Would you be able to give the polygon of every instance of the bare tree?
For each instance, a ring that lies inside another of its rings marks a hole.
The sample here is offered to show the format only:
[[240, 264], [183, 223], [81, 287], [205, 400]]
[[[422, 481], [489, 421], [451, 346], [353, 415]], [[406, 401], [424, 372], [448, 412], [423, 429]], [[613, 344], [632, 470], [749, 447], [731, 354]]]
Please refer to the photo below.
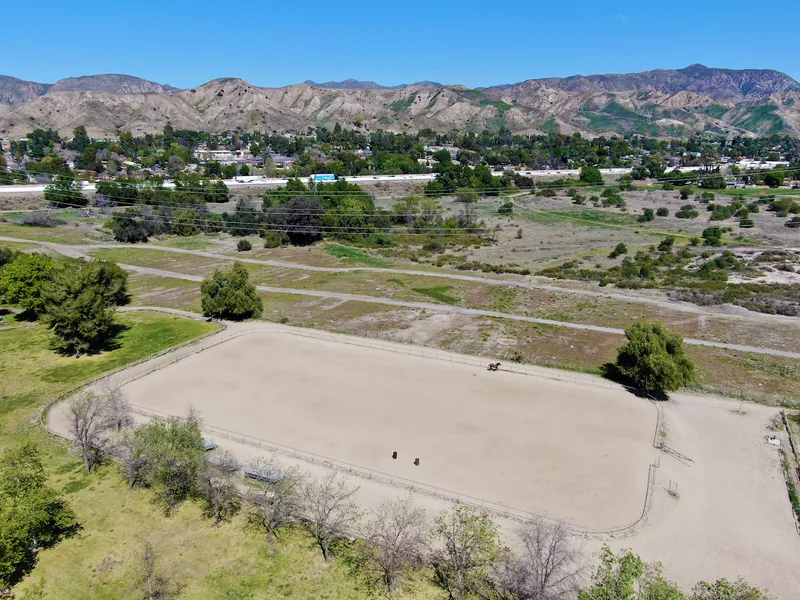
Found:
[[229, 473], [207, 466], [200, 476], [200, 481], [197, 492], [204, 503], [203, 513], [206, 517], [214, 519], [216, 526], [225, 521], [229, 521], [239, 510], [241, 506], [241, 500], [239, 492]]
[[491, 575], [493, 586], [499, 597], [505, 600], [571, 600], [576, 597], [581, 585], [586, 567], [582, 553], [575, 546], [568, 531], [563, 524], [551, 524], [539, 518], [527, 522], [519, 527], [516, 532], [520, 545], [518, 552], [508, 554], [496, 565]]
[[329, 557], [331, 543], [337, 538], [344, 537], [353, 531], [360, 517], [359, 509], [352, 498], [359, 488], [350, 488], [344, 479], [340, 477], [334, 472], [323, 479], [310, 482], [304, 489], [305, 527], [319, 547], [326, 561]]
[[380, 582], [391, 595], [401, 582], [403, 573], [408, 569], [423, 566], [430, 535], [430, 524], [424, 509], [414, 505], [412, 498], [409, 496], [393, 502], [389, 501], [382, 504], [373, 512], [364, 529], [364, 536], [368, 545], [366, 549], [368, 562], [376, 583]]
[[154, 546], [150, 542], [146, 542], [137, 557], [135, 589], [138, 593], [138, 597], [142, 600], [171, 600], [179, 595], [183, 586], [174, 581], [173, 570], [162, 565]]
[[101, 396], [105, 396], [108, 400], [108, 426], [119, 431], [133, 427], [135, 423], [132, 414], [131, 406], [120, 386], [116, 385], [110, 379], [106, 379], [98, 385], [98, 391]]
[[248, 514], [248, 522], [252, 525], [265, 530], [270, 544], [274, 544], [278, 540], [280, 531], [287, 526], [296, 522], [303, 510], [304, 504], [304, 480], [302, 474], [296, 469], [284, 470], [277, 462], [270, 461], [258, 465], [258, 469], [268, 472], [281, 472], [284, 476], [280, 479], [271, 483], [259, 484], [248, 493], [248, 500], [251, 508]]
[[74, 442], [80, 450], [87, 475], [100, 460], [102, 455], [110, 446], [109, 432], [115, 428], [119, 417], [115, 412], [114, 399], [110, 396], [104, 395], [88, 389], [74, 397], [68, 405], [69, 429]]
[[140, 475], [147, 462], [143, 446], [141, 442], [132, 431], [124, 431], [119, 435], [114, 438], [112, 454], [120, 460], [120, 471], [128, 478], [129, 489], [133, 488], [139, 480]]

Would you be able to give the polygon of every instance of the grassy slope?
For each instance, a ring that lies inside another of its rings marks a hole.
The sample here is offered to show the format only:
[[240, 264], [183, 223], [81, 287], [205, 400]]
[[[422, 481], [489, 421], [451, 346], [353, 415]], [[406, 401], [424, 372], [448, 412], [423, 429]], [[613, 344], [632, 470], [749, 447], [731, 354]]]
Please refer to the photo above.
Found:
[[[145, 541], [150, 541], [164, 558], [165, 565], [185, 587], [180, 599], [245, 598], [327, 598], [331, 600], [368, 597], [343, 564], [324, 564], [308, 539], [299, 533], [288, 533], [283, 545], [271, 552], [262, 536], [246, 532], [242, 518], [216, 528], [201, 516], [199, 506], [189, 502], [168, 519], [153, 506], [149, 490], [128, 490], [113, 465], [105, 465], [88, 478], [83, 475], [82, 466], [64, 442], [45, 435], [35, 417], [40, 407], [56, 393], [96, 375], [212, 330], [212, 324], [145, 312], [118, 315], [128, 329], [119, 337], [120, 348], [92, 357], [75, 358], [57, 356], [47, 348], [47, 333], [42, 326], [0, 332], [2, 411], [0, 415], [0, 448], [27, 440], [39, 444], [52, 487], [63, 491], [83, 526], [80, 534], [40, 553], [36, 569], [14, 589], [21, 597], [30, 589], [43, 584], [44, 598], [121, 600], [137, 598], [132, 582], [135, 576], [135, 556]], [[430, 589], [423, 585], [423, 594], [430, 596]]]

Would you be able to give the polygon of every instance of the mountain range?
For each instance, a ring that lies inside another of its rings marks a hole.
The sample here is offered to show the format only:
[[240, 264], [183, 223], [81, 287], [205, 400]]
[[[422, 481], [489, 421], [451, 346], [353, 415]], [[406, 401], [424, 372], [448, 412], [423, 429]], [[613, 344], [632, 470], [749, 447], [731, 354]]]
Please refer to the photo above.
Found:
[[760, 135], [779, 133], [800, 135], [800, 83], [779, 71], [756, 69], [734, 70], [692, 65], [682, 69], [525, 80], [519, 83], [472, 89], [426, 81], [392, 87], [353, 79], [320, 83], [311, 81], [279, 88], [260, 88], [238, 78], [216, 79], [195, 88], [181, 89], [127, 75], [110, 74], [73, 77], [48, 85], [0, 75], [0, 137], [20, 137], [35, 128], [52, 128], [67, 136], [79, 123], [86, 126], [90, 136], [101, 137], [128, 131], [137, 134], [160, 132], [168, 122], [175, 128], [221, 131], [236, 129], [287, 132], [305, 131], [308, 127], [341, 125], [369, 130], [409, 131], [427, 127], [441, 131], [473, 131], [506, 129], [522, 133], [580, 132], [585, 135], [640, 133], [656, 136], [678, 136], [696, 132]]

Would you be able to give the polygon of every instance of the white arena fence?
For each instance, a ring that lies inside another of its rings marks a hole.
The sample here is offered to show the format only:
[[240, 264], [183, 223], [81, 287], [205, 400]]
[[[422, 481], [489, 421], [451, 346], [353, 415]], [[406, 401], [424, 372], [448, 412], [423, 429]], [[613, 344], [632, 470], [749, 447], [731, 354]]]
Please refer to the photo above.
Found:
[[[211, 434], [362, 478], [453, 502], [481, 508], [499, 517], [522, 522], [534, 519], [541, 519], [554, 524], [561, 524], [574, 533], [586, 536], [623, 536], [636, 533], [636, 527], [646, 523], [652, 504], [660, 458], [649, 465], [647, 486], [642, 511], [636, 520], [626, 525], [607, 529], [592, 528], [553, 518], [546, 515], [512, 507], [389, 474], [211, 425], [204, 424], [203, 429]], [[255, 327], [225, 334], [226, 324], [220, 323], [222, 329], [165, 350], [110, 372], [62, 392], [44, 407], [40, 415], [40, 423], [52, 436], [65, 437], [47, 426], [46, 415], [53, 406], [86, 387], [142, 364], [153, 362], [152, 366], [118, 383], [122, 386], [205, 350], [246, 335], [278, 331], [313, 339], [348, 344], [426, 358], [482, 367], [487, 366], [481, 359], [415, 346], [404, 343], [367, 339], [344, 334], [298, 328], [271, 324], [265, 327]], [[593, 378], [512, 363], [503, 367], [501, 371], [612, 389], [624, 386]], [[654, 437], [654, 447], [660, 448], [663, 441], [663, 413], [658, 401], [646, 398], [657, 410], [657, 422]], [[177, 416], [134, 405], [133, 410], [145, 416], [164, 418]]]

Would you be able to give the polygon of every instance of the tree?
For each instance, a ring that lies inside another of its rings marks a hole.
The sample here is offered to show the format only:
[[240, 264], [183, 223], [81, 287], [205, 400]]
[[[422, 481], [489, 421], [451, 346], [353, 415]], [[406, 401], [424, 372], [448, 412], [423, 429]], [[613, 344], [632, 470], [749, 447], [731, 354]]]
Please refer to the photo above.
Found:
[[0, 456], [0, 589], [13, 585], [34, 566], [39, 549], [49, 547], [72, 534], [79, 528], [75, 514], [61, 497], [47, 485], [47, 477], [36, 447], [31, 444], [6, 449]]
[[776, 188], [782, 186], [784, 183], [784, 172], [774, 170], [767, 173], [764, 177], [764, 184], [771, 188]]
[[442, 514], [436, 519], [434, 532], [440, 543], [440, 547], [433, 553], [432, 564], [436, 584], [449, 594], [451, 600], [462, 600], [473, 594], [478, 594], [484, 590], [491, 570], [500, 556], [500, 548], [497, 526], [486, 511], [464, 505], [460, 505], [450, 511]]
[[103, 453], [108, 452], [111, 442], [109, 433], [120, 429], [121, 424], [131, 422], [128, 405], [121, 394], [102, 394], [89, 390], [76, 395], [69, 403], [68, 408], [69, 430], [74, 442], [80, 450], [86, 473], [89, 474], [93, 466], [99, 463]]
[[127, 302], [127, 274], [119, 267], [109, 261], [72, 259], [54, 271], [52, 279], [42, 288], [42, 299], [44, 306], [43, 320], [53, 334], [52, 346], [62, 353], [83, 353], [100, 350], [113, 333], [115, 306]]
[[246, 164], [241, 165], [241, 166], [239, 170], [239, 174], [242, 176], [249, 176], [250, 174], [250, 167]]
[[[325, 212], [318, 198], [307, 196], [296, 196], [284, 204], [268, 208], [264, 218], [271, 229], [285, 233], [293, 245], [308, 245], [323, 238], [321, 226], [322, 218]], [[286, 190], [288, 190], [292, 181], [287, 182]]]
[[249, 240], [244, 239], [240, 239], [237, 243], [237, 251], [241, 252], [246, 251], [248, 251], [252, 249], [252, 245], [249, 241]]
[[648, 392], [658, 393], [675, 390], [694, 381], [694, 366], [690, 359], [684, 355], [682, 338], [678, 335], [670, 333], [661, 323], [638, 323], [625, 330], [625, 335], [629, 342], [619, 349], [616, 365], [622, 375], [629, 379], [637, 387]]
[[56, 207], [82, 207], [88, 205], [88, 199], [83, 196], [81, 192], [81, 187], [79, 183], [75, 181], [74, 175], [71, 171], [57, 175], [53, 183], [45, 187], [44, 194], [44, 199]]
[[702, 236], [704, 240], [704, 244], [710, 246], [720, 246], [722, 243], [722, 229], [719, 227], [708, 227], [702, 232]]
[[201, 287], [202, 300], [201, 304], [204, 315], [219, 318], [239, 320], [261, 315], [263, 308], [263, 304], [253, 284], [249, 282], [249, 273], [241, 263], [235, 263], [230, 270], [215, 270], [212, 276], [203, 280]]
[[680, 199], [684, 200], [688, 199], [691, 193], [691, 189], [687, 187], [684, 187], [680, 189]]
[[591, 166], [584, 166], [581, 170], [579, 180], [590, 185], [602, 185], [604, 182], [601, 172], [598, 168]]
[[403, 574], [410, 568], [417, 568], [423, 565], [428, 546], [428, 539], [430, 535], [429, 523], [424, 509], [415, 506], [410, 496], [393, 502], [384, 502], [373, 513], [364, 530], [366, 545], [365, 550], [367, 563], [374, 580], [381, 583], [389, 594], [393, 593], [402, 579]]
[[14, 254], [14, 259], [0, 270], [0, 293], [4, 294], [5, 302], [19, 305], [26, 310], [41, 314], [45, 308], [42, 296], [42, 288], [50, 281], [54, 267], [53, 260], [47, 255], [40, 253], [27, 254], [23, 253]]
[[757, 588], [752, 587], [744, 581], [740, 579], [735, 582], [730, 582], [725, 579], [719, 579], [713, 583], [701, 582], [694, 587], [690, 600], [770, 600], [769, 596]]
[[184, 587], [174, 580], [174, 569], [165, 567], [154, 546], [151, 542], [146, 542], [136, 557], [136, 564], [135, 587], [141, 600], [170, 600], [178, 596]]
[[575, 548], [564, 524], [551, 524], [537, 518], [524, 524], [517, 529], [520, 551], [516, 554], [509, 553], [495, 568], [491, 577], [493, 586], [500, 597], [505, 600], [527, 599], [532, 600], [572, 600], [579, 590], [585, 567], [582, 554]]
[[241, 506], [241, 499], [236, 485], [232, 479], [231, 474], [224, 469], [215, 469], [207, 465], [205, 470], [201, 473], [198, 495], [203, 502], [203, 512], [206, 517], [213, 519], [216, 525], [229, 521], [239, 510]]
[[144, 446], [142, 442], [141, 436], [137, 436], [134, 431], [124, 431], [115, 438], [112, 450], [113, 455], [120, 461], [120, 471], [127, 478], [129, 489], [132, 489], [140, 480], [141, 473], [147, 462]]
[[661, 207], [656, 210], [656, 215], [660, 217], [665, 217], [669, 216], [669, 209], [665, 207]]
[[155, 419], [135, 430], [135, 442], [140, 449], [144, 463], [139, 472], [140, 479], [146, 486], [156, 489], [156, 499], [164, 506], [166, 513], [170, 512], [196, 491], [199, 473], [205, 457], [205, 450], [200, 429], [200, 422], [194, 414], [190, 414], [185, 420], [174, 417], [167, 419]]
[[591, 579], [591, 585], [581, 590], [577, 600], [684, 600], [684, 596], [676, 585], [663, 578], [661, 566], [657, 564], [647, 564], [629, 550], [623, 550], [619, 555], [615, 555], [608, 546], [604, 546], [601, 552], [600, 563]]
[[247, 516], [248, 523], [253, 526], [266, 532], [269, 544], [273, 544], [278, 541], [281, 530], [295, 522], [301, 514], [304, 506], [304, 482], [301, 473], [295, 469], [286, 470], [276, 462], [270, 461], [257, 465], [258, 470], [269, 472], [281, 472], [283, 477], [271, 483], [260, 484], [249, 491], [248, 502], [250, 509]]
[[324, 561], [328, 559], [332, 542], [351, 533], [357, 524], [360, 516], [359, 510], [352, 498], [359, 488], [348, 488], [346, 481], [335, 474], [331, 473], [323, 479], [311, 482], [304, 488], [304, 512], [306, 518], [303, 522], [304, 527], [312, 537], [322, 553]]

